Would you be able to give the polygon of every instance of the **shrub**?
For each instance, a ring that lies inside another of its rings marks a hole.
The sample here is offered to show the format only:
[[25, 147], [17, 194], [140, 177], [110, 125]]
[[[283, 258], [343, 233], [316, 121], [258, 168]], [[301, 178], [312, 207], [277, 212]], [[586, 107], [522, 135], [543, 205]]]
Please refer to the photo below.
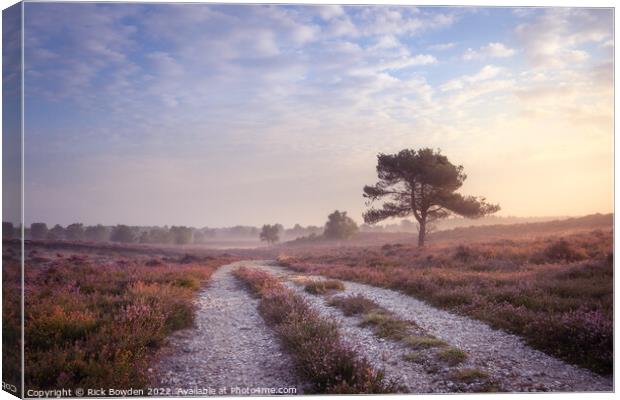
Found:
[[546, 259], [552, 262], [561, 261], [568, 262], [579, 261], [587, 258], [582, 249], [577, 249], [567, 241], [563, 239], [553, 243], [547, 247], [544, 251], [544, 255]]

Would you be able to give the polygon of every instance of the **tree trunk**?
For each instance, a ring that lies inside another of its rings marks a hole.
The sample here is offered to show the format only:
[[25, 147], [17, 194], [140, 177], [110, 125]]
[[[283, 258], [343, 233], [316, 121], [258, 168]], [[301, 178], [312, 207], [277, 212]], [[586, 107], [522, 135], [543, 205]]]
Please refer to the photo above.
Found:
[[422, 221], [420, 222], [419, 223], [419, 232], [418, 243], [418, 247], [423, 247], [425, 243], [426, 229], [426, 221]]

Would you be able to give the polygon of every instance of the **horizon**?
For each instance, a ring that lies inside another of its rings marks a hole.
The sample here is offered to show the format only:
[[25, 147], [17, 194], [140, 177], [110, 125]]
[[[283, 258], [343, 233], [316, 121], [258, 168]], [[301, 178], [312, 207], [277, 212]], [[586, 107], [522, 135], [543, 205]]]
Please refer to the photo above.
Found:
[[[64, 228], [74, 223], [81, 224], [85, 227], [101, 225], [105, 227], [112, 227], [121, 225], [125, 225], [134, 228], [145, 228], [168, 227], [179, 226], [198, 230], [207, 229], [215, 229], [213, 230], [228, 229], [237, 227], [258, 228], [270, 224], [278, 224], [282, 225], [284, 230], [294, 229], [295, 225], [299, 225], [303, 228], [322, 228], [326, 222], [305, 225], [296, 223], [291, 225], [281, 224], [278, 221], [267, 222], [255, 225], [247, 224], [226, 225], [218, 226], [206, 225], [202, 226], [175, 224], [151, 225], [134, 225], [123, 223], [116, 223], [112, 224], [102, 223], [85, 223], [76, 221], [66, 224], [49, 223], [45, 221], [34, 221], [25, 225], [25, 229], [30, 229], [31, 223], [45, 223], [48, 229], [58, 225]], [[495, 220], [508, 220], [512, 219], [523, 220], [527, 222], [515, 222], [514, 224], [543, 222], [560, 221], [571, 219], [576, 219], [590, 217], [600, 215], [614, 215], [614, 211], [609, 213], [594, 213], [582, 215], [531, 216], [489, 215], [479, 218], [470, 218], [458, 216], [451, 216], [447, 218], [436, 221], [435, 224], [442, 230], [441, 226], [452, 221], [470, 221], [473, 226], [488, 226], [495, 225], [492, 223], [476, 224], [476, 221]], [[387, 220], [374, 224], [368, 224], [361, 221], [354, 220], [359, 227], [368, 226], [371, 228], [389, 228], [400, 225], [403, 220], [407, 220], [416, 225], [416, 220], [412, 217], [406, 218], [396, 218]], [[512, 223], [499, 225], [512, 225]], [[467, 227], [471, 225], [463, 225], [463, 227]], [[448, 230], [453, 228], [449, 226]], [[17, 224], [14, 228], [18, 228]]]
[[404, 148], [437, 148], [469, 176], [460, 193], [481, 196], [503, 207], [497, 216], [577, 216], [613, 212], [613, 14], [611, 9], [571, 8], [262, 5], [26, 3], [25, 8], [25, 223], [48, 221], [65, 226], [76, 221], [112, 225], [259, 226], [265, 223], [315, 225], [335, 209], [344, 210], [359, 224], [365, 208], [362, 187], [376, 182], [376, 154], [397, 152]]

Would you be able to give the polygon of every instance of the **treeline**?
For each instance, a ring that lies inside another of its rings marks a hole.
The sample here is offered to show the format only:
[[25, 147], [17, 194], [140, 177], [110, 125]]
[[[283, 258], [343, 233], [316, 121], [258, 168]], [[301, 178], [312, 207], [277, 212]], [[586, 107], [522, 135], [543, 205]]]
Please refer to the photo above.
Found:
[[[45, 223], [37, 222], [24, 229], [25, 239], [34, 240], [77, 241], [167, 244], [200, 244], [215, 240], [258, 240], [260, 232], [259, 228], [251, 226], [237, 226], [221, 228], [198, 228], [183, 226], [149, 226], [151, 227], [120, 225], [110, 226], [100, 225], [85, 225], [81, 223], [75, 223], [65, 226], [58, 224], [50, 227]], [[286, 229], [280, 225], [279, 230], [283, 238], [292, 239], [303, 236], [323, 233], [323, 227], [311, 226], [304, 227], [297, 223], [294, 227]], [[21, 227], [8, 222], [3, 222], [2, 237], [6, 239], [17, 238], [21, 237]]]

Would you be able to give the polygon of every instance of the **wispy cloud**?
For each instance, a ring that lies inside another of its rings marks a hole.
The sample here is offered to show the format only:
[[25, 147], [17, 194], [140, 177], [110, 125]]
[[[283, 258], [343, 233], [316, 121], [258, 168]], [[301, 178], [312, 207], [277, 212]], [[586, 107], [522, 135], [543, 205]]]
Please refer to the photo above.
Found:
[[508, 47], [502, 43], [496, 42], [492, 42], [476, 50], [469, 47], [463, 55], [463, 60], [470, 60], [492, 58], [504, 58], [513, 56], [517, 52], [513, 49]]

